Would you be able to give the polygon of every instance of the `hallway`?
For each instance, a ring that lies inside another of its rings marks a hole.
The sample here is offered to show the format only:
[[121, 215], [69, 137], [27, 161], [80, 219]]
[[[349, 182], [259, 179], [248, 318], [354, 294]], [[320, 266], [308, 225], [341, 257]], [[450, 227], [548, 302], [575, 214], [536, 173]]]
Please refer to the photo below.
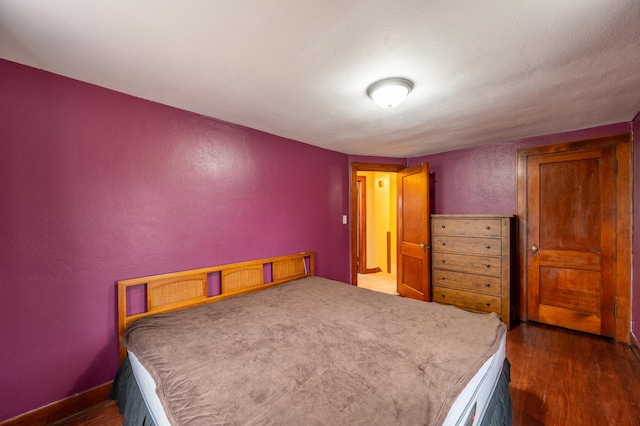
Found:
[[397, 291], [396, 276], [397, 275], [384, 272], [377, 272], [379, 273], [363, 274], [358, 274], [358, 287], [359, 287], [394, 295], [398, 295]]

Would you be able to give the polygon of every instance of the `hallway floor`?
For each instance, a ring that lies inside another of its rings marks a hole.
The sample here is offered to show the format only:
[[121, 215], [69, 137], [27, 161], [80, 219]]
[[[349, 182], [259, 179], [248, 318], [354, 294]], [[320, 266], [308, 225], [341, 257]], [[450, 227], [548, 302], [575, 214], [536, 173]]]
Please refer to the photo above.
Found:
[[398, 295], [396, 281], [396, 275], [384, 272], [377, 272], [379, 273], [365, 274], [358, 274], [358, 287], [366, 288], [372, 290], [394, 295]]

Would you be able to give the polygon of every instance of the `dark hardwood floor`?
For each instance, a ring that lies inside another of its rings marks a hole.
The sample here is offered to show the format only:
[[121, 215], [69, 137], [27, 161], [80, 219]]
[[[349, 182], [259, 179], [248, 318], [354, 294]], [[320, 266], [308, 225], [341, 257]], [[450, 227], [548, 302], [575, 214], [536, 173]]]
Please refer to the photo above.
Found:
[[123, 422], [123, 418], [119, 413], [117, 405], [115, 401], [107, 401], [88, 409], [69, 418], [53, 423], [53, 425], [58, 426], [120, 426]]
[[606, 425], [633, 426], [640, 425], [640, 363], [629, 346], [615, 343], [611, 340], [583, 333], [532, 323], [518, 325], [507, 334], [507, 356], [512, 364], [510, 390], [513, 406], [513, 424], [526, 426], [545, 425]]
[[[640, 361], [636, 359], [630, 347], [602, 338], [578, 332], [531, 323], [517, 325], [507, 334], [507, 356], [512, 363], [510, 391], [513, 403], [513, 426], [557, 425], [595, 425], [640, 426]], [[122, 425], [122, 419], [114, 402], [105, 402], [73, 417], [57, 423], [55, 425]]]

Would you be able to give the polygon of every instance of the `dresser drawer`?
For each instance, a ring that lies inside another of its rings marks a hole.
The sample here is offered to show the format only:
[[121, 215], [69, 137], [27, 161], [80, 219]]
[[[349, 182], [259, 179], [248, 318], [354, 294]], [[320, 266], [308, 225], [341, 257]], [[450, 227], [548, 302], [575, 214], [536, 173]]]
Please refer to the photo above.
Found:
[[501, 296], [502, 290], [501, 285], [502, 279], [498, 277], [484, 276], [450, 271], [434, 268], [433, 273], [433, 286], [443, 286], [455, 289], [471, 291], [478, 293]]
[[502, 240], [499, 238], [483, 238], [463, 237], [439, 235], [433, 237], [433, 242], [432, 246], [434, 251], [442, 251], [492, 256], [501, 256]]
[[502, 277], [501, 258], [497, 257], [475, 256], [469, 255], [455, 254], [440, 252], [433, 252], [433, 268], [437, 268], [470, 273]]
[[501, 298], [496, 296], [480, 294], [436, 286], [433, 286], [433, 301], [455, 305], [461, 308], [482, 312], [494, 312], [501, 316]]
[[457, 219], [433, 218], [433, 235], [450, 235], [463, 236], [486, 237], [501, 237], [501, 219]]

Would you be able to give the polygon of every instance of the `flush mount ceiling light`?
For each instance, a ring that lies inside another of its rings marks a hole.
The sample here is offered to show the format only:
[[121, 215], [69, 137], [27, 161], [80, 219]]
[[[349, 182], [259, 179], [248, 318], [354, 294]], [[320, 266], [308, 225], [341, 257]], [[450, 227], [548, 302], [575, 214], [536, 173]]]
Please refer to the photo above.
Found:
[[413, 83], [407, 79], [401, 78], [389, 78], [380, 80], [370, 85], [367, 90], [367, 94], [378, 106], [386, 108], [391, 108], [396, 106], [402, 102], [406, 96], [410, 93], [413, 88]]

